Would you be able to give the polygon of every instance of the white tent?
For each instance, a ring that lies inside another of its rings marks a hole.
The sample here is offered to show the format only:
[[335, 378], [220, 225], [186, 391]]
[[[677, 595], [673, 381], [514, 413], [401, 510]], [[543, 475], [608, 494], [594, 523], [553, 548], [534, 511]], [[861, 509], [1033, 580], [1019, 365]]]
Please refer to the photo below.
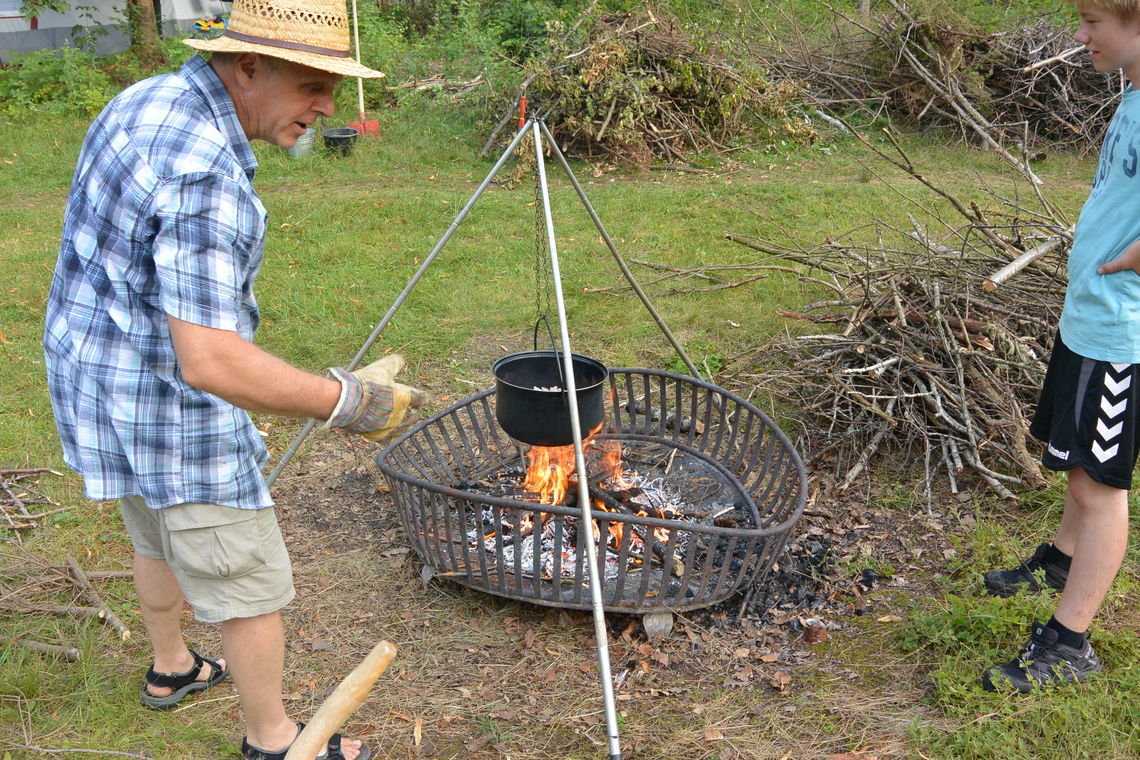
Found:
[[[0, 0], [0, 63], [7, 63], [12, 54], [42, 49], [53, 49], [74, 43], [77, 26], [81, 35], [104, 30], [107, 34], [95, 34], [98, 54], [108, 54], [124, 50], [128, 45], [128, 39], [122, 28], [125, 15], [125, 0], [72, 0], [72, 9], [62, 13], [46, 11], [34, 19], [21, 15], [21, 0]], [[230, 3], [219, 0], [154, 0], [155, 9], [164, 35], [186, 34], [196, 20], [230, 12]]]

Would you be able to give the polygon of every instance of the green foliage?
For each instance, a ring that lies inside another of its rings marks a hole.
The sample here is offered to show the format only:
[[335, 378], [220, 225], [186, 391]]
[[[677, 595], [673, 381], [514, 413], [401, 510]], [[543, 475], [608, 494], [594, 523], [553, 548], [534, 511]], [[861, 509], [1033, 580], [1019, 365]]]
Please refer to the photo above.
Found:
[[588, 20], [577, 34], [566, 37], [563, 26], [551, 23], [547, 56], [529, 66], [535, 77], [529, 92], [541, 103], [548, 121], [568, 150], [578, 156], [602, 155], [638, 165], [657, 160], [671, 162], [703, 151], [719, 149], [752, 136], [760, 123], [799, 142], [810, 142], [816, 134], [803, 120], [792, 117], [788, 108], [800, 98], [794, 84], [768, 82], [760, 71], [693, 37], [676, 19], [661, 11], [606, 15]]
[[156, 68], [153, 61], [141, 59], [132, 48], [121, 53], [100, 59], [99, 65], [111, 80], [116, 91], [147, 77], [160, 73], [177, 70], [187, 59], [196, 54], [194, 50], [183, 44], [180, 37], [160, 38], [158, 44], [159, 54], [158, 58], [166, 63]]
[[1064, 0], [1008, 0], [1000, 3], [989, 0], [912, 0], [911, 6], [915, 14], [938, 19], [947, 24], [969, 26], [982, 33], [987, 33], [1008, 29], [1010, 25], [1022, 24], [1046, 17], [1056, 23], [1062, 23], [1073, 16], [1072, 5]]
[[[714, 378], [725, 366], [725, 360], [720, 347], [713, 341], [703, 338], [695, 338], [688, 341], [684, 346], [686, 354], [706, 379]], [[668, 371], [685, 375], [691, 375], [690, 371], [681, 358], [674, 353], [665, 363], [665, 367]]]
[[99, 68], [93, 55], [73, 47], [64, 47], [57, 50], [40, 50], [13, 57], [12, 65], [0, 71], [0, 109], [12, 113], [46, 109], [74, 111], [90, 115], [99, 111], [113, 94], [112, 80]]

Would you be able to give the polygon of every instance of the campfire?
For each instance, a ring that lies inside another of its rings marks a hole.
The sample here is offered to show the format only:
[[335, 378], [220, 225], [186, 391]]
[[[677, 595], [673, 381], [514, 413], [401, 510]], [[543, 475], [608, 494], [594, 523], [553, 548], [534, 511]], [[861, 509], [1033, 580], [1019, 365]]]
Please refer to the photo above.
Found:
[[[784, 434], [763, 413], [743, 399], [694, 378], [654, 370], [610, 368], [603, 421], [584, 441], [585, 470], [606, 611], [662, 614], [716, 603], [768, 573], [803, 510], [807, 478], [801, 461]], [[425, 565], [424, 577], [441, 577], [497, 595], [559, 607], [590, 609], [590, 585], [586, 552], [573, 447], [526, 446], [506, 435], [496, 421], [494, 390], [486, 390], [424, 420], [380, 453], [378, 461], [413, 547]]]
[[[626, 469], [621, 441], [599, 435], [601, 424], [583, 442], [592, 508], [601, 512], [686, 522], [707, 518], [722, 526], [740, 524], [725, 514], [738, 511], [741, 521], [749, 517], [733, 503], [713, 511], [693, 508], [692, 499], [696, 494], [702, 503], [721, 489], [709, 475], [695, 479], [691, 473], [693, 466], [673, 448], [663, 452], [668, 461], [652, 457], [646, 446], [638, 447], [639, 469]], [[508, 467], [476, 484], [469, 484], [470, 490], [546, 505], [574, 506], [578, 497], [578, 479], [573, 446], [555, 447], [532, 447], [525, 455], [527, 467]], [[485, 508], [467, 534], [472, 545], [495, 554], [501, 542], [505, 560], [512, 563], [517, 545], [522, 553], [522, 567], [535, 567], [534, 552], [539, 552], [542, 578], [555, 578], [554, 550], [557, 542], [548, 512], [526, 513], [516, 524], [510, 519], [496, 521], [493, 510]], [[631, 571], [642, 565], [649, 553], [661, 561], [674, 533], [671, 528], [633, 525], [618, 521], [594, 519], [592, 528], [597, 546], [606, 548], [601, 563], [603, 577], [613, 580], [622, 564], [621, 554], [626, 547], [624, 566]], [[575, 547], [580, 520], [566, 520], [575, 531], [574, 541], [563, 542], [557, 578], [570, 578], [576, 573]], [[673, 559], [675, 574], [681, 573], [688, 540], [680, 539]], [[706, 493], [694, 494], [694, 483]]]

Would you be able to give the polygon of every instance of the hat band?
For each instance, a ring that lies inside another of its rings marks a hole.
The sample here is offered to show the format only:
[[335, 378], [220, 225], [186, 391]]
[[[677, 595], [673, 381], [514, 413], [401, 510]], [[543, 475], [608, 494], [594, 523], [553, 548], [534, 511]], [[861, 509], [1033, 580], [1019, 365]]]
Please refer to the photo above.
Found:
[[293, 42], [250, 35], [226, 29], [222, 36], [231, 37], [241, 41], [281, 48], [307, 52], [339, 58], [350, 58], [349, 52], [345, 51]]

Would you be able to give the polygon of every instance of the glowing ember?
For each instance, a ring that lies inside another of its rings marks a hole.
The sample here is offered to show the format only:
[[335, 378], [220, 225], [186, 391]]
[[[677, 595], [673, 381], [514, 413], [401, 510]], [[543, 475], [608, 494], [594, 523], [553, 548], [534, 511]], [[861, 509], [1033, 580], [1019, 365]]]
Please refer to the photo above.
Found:
[[[621, 441], [597, 436], [601, 424], [585, 438], [583, 447], [590, 479], [589, 490], [593, 507], [600, 512], [688, 522], [680, 507], [687, 500], [666, 485], [661, 477], [645, 478], [635, 471], [624, 469]], [[517, 522], [504, 520], [491, 509], [484, 508], [481, 518], [482, 530], [469, 534], [475, 544], [481, 543], [489, 551], [502, 551], [503, 560], [513, 562], [517, 550], [524, 569], [533, 568], [536, 557], [544, 577], [570, 577], [575, 573], [577, 560], [574, 551], [566, 551], [573, 543], [574, 520], [570, 520], [571, 535], [556, 540], [549, 513], [540, 511], [521, 515]], [[559, 447], [532, 447], [527, 454], [528, 464], [525, 475], [514, 494], [515, 498], [536, 504], [569, 506], [576, 503], [577, 475], [573, 446]], [[591, 529], [602, 551], [603, 577], [612, 578], [618, 573], [618, 555], [624, 554], [627, 566], [639, 566], [662, 559], [672, 535], [672, 530], [599, 517], [595, 517]], [[688, 538], [683, 538], [674, 549], [673, 564], [677, 565], [687, 546]], [[554, 546], [559, 540], [571, 542], [563, 545], [556, 563]], [[604, 520], [609, 534], [602, 540], [600, 523]]]

